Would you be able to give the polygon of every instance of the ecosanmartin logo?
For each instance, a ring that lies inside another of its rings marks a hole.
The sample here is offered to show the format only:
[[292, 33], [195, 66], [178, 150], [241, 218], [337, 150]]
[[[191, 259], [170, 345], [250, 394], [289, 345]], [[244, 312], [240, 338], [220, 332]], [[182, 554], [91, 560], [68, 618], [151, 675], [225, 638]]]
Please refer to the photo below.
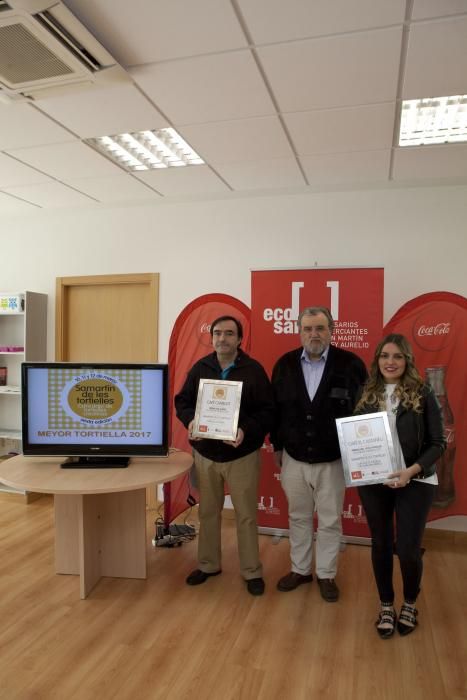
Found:
[[[298, 322], [297, 322], [301, 307], [300, 300], [300, 293], [305, 285], [304, 281], [293, 281], [291, 284], [291, 297], [290, 306], [286, 307], [266, 308], [263, 311], [263, 319], [267, 322], [273, 323], [273, 330], [274, 334], [299, 334]], [[334, 321], [337, 321], [339, 317], [339, 281], [327, 281], [326, 285], [331, 291], [331, 296], [329, 308]]]

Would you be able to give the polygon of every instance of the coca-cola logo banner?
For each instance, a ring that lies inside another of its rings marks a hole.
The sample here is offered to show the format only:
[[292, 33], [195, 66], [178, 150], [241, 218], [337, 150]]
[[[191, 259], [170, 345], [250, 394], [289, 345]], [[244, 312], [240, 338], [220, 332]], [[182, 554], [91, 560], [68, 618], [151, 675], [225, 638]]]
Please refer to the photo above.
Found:
[[427, 326], [421, 325], [416, 331], [413, 335], [418, 337], [425, 336], [441, 336], [449, 334], [451, 325], [450, 322], [444, 323], [439, 323], [433, 326]]
[[[169, 379], [170, 393], [169, 406], [171, 422], [170, 445], [189, 452], [191, 447], [188, 441], [187, 431], [180, 421], [176, 418], [173, 398], [180, 390], [192, 365], [198, 360], [212, 351], [210, 330], [212, 321], [223, 315], [232, 315], [242, 322], [243, 330], [242, 348], [248, 353], [250, 341], [250, 310], [242, 301], [225, 294], [213, 293], [201, 296], [195, 299], [182, 310], [174, 325], [169, 344], [169, 365], [170, 375]], [[181, 512], [186, 509], [189, 486], [187, 476], [164, 485], [164, 516], [167, 524]]]
[[385, 333], [401, 333], [406, 336], [412, 345], [418, 370], [432, 387], [439, 400], [443, 413], [447, 450], [437, 463], [438, 485], [429, 521], [455, 516], [467, 516], [467, 480], [465, 474], [467, 462], [467, 390], [467, 364], [465, 359], [467, 343], [467, 298], [447, 292], [433, 292], [418, 297], [404, 304], [385, 327]]

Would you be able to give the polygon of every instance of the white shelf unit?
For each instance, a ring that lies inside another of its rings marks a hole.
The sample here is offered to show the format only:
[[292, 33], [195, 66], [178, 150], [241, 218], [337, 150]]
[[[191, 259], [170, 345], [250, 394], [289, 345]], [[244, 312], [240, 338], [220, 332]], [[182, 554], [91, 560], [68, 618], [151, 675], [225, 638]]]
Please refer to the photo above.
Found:
[[[22, 452], [21, 415], [21, 362], [26, 361], [47, 361], [47, 295], [29, 291], [19, 293], [24, 295], [24, 311], [12, 312], [5, 312], [0, 309], [0, 347], [23, 347], [25, 351], [0, 351], [0, 367], [7, 367], [7, 386], [0, 386], [0, 458], [10, 452]], [[28, 494], [14, 490], [0, 482], [0, 492], [11, 492]], [[16, 296], [16, 293], [8, 296]]]

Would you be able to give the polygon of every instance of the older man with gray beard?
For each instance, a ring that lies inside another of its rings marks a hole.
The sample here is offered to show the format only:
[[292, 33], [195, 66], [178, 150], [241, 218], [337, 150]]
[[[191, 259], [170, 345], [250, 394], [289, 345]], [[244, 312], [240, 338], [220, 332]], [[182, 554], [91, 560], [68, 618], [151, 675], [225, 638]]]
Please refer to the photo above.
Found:
[[275, 424], [271, 434], [276, 463], [281, 469], [281, 483], [288, 500], [291, 561], [291, 571], [279, 580], [277, 588], [284, 592], [294, 590], [300, 585], [312, 581], [313, 513], [317, 511], [318, 523], [316, 542], [315, 568], [321, 595], [328, 603], [337, 601], [340, 593], [335, 581], [342, 528], [341, 519], [345, 486], [335, 419], [351, 415], [367, 375], [364, 363], [354, 354], [331, 345], [334, 322], [328, 309], [324, 307], [307, 307], [299, 314], [298, 323], [302, 347], [287, 353], [280, 358], [273, 369], [272, 380], [276, 409]]

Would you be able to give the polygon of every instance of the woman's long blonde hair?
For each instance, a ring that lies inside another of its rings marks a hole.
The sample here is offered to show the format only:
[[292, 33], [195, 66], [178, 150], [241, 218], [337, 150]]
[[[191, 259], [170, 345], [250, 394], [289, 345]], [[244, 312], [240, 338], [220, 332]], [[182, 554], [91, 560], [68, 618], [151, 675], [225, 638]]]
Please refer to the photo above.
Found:
[[422, 412], [422, 395], [421, 391], [424, 384], [423, 380], [415, 366], [411, 347], [405, 336], [398, 334], [390, 334], [381, 340], [376, 349], [369, 373], [369, 377], [364, 387], [362, 395], [356, 407], [356, 411], [366, 405], [375, 406], [375, 410], [385, 410], [386, 405], [385, 398], [385, 381], [379, 369], [378, 361], [384, 346], [389, 343], [395, 344], [406, 360], [406, 367], [404, 373], [397, 383], [395, 390], [395, 395], [404, 408], [418, 412]]

